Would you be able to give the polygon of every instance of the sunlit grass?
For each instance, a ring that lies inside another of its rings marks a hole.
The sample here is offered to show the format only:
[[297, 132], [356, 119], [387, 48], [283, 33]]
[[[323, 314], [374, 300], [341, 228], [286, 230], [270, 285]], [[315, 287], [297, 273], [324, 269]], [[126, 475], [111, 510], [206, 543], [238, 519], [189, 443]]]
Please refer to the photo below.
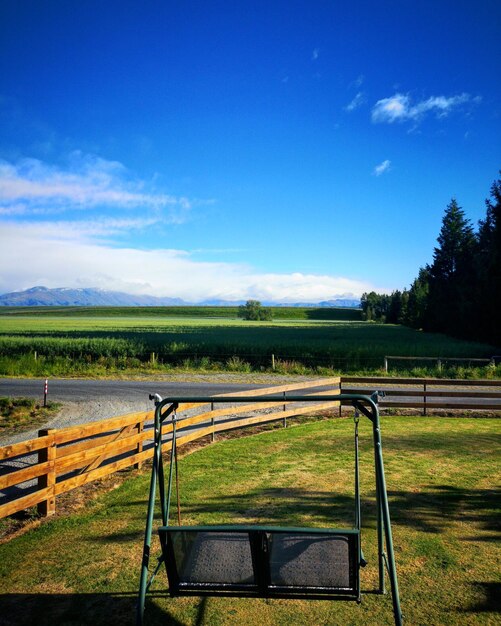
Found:
[[[384, 417], [382, 426], [385, 463], [403, 611], [406, 624], [494, 624], [499, 617], [499, 591], [501, 583], [500, 510], [501, 433], [498, 419]], [[218, 443], [180, 459], [181, 506], [183, 523], [264, 523], [326, 527], [351, 525], [353, 518], [353, 422], [349, 419], [316, 422]], [[90, 503], [83, 513], [52, 521], [0, 548], [0, 584], [5, 595], [0, 600], [4, 615], [16, 615], [16, 624], [57, 623], [133, 624], [148, 492], [149, 477], [146, 472], [125, 482], [122, 486]], [[165, 595], [166, 575], [162, 569], [153, 589], [157, 593], [148, 600], [147, 623], [195, 625], [302, 624], [392, 624], [391, 598], [365, 594], [362, 606], [343, 602], [199, 598], [170, 599]], [[363, 591], [374, 589], [377, 580], [373, 461], [369, 422], [361, 422], [361, 481], [364, 553], [370, 564], [361, 573]]]

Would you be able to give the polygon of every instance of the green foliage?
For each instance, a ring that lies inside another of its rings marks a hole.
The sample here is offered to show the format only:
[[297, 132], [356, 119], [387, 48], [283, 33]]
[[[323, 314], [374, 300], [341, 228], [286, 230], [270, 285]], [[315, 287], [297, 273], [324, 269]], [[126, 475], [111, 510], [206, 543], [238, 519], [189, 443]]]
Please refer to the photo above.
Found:
[[479, 223], [478, 248], [476, 271], [478, 280], [476, 293], [481, 322], [478, 335], [481, 339], [490, 338], [501, 348], [501, 325], [499, 321], [501, 309], [501, 179], [497, 179], [491, 187], [491, 198], [486, 200], [486, 218]]
[[474, 260], [476, 249], [476, 239], [470, 222], [465, 216], [464, 212], [453, 199], [447, 207], [443, 218], [441, 230], [437, 240], [438, 244], [434, 251], [434, 258], [429, 270], [429, 293], [428, 297], [426, 327], [435, 331], [446, 332], [456, 336], [461, 334], [461, 330], [470, 325], [474, 314], [475, 307], [472, 297], [473, 287], [475, 283]]
[[246, 320], [259, 321], [271, 321], [272, 317], [272, 312], [271, 308], [267, 308], [263, 307], [259, 301], [255, 300], [248, 300], [245, 305], [241, 305], [238, 310], [238, 317], [242, 318]]
[[426, 267], [419, 270], [418, 276], [413, 282], [409, 291], [406, 315], [404, 316], [403, 323], [408, 325], [413, 328], [421, 329], [425, 326], [427, 313], [429, 290], [429, 269]]
[[403, 322], [407, 314], [407, 310], [409, 298], [409, 293], [405, 290], [401, 292], [397, 290], [390, 295], [384, 294], [378, 294], [374, 292], [366, 293], [362, 294], [361, 303], [363, 316], [366, 321], [375, 321], [384, 323], [399, 324]]

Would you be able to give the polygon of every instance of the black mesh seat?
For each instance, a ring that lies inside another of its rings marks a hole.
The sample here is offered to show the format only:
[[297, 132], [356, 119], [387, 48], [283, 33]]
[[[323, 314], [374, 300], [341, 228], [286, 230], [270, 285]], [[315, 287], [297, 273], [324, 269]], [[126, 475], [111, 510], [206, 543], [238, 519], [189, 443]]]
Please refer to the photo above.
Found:
[[359, 534], [358, 530], [292, 529], [274, 527], [219, 526], [215, 527], [161, 527], [159, 531], [169, 582], [170, 595], [201, 595], [234, 594], [264, 597], [288, 597], [305, 595], [309, 597], [341, 596], [351, 599], [358, 599], [359, 591], [358, 575]]
[[255, 586], [255, 582], [252, 564], [252, 557], [249, 540], [247, 533], [233, 532], [190, 532], [180, 531], [172, 535], [175, 558], [179, 580], [186, 584], [241, 585]]
[[269, 533], [270, 549], [269, 565], [270, 569], [270, 583], [273, 588], [305, 587], [347, 590], [353, 588], [353, 570], [350, 558], [350, 542], [348, 536], [328, 534], [294, 533]]

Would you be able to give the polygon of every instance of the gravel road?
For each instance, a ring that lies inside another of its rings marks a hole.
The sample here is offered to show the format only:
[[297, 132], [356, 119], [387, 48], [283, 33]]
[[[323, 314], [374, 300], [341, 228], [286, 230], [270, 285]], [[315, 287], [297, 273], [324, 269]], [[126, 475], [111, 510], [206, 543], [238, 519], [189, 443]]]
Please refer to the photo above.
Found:
[[[288, 377], [264, 375], [217, 374], [213, 375], [191, 375], [162, 378], [145, 377], [139, 380], [124, 380], [50, 379], [48, 384], [49, 390], [48, 399], [63, 405], [58, 414], [45, 424], [37, 424], [37, 428], [12, 435], [0, 437], [0, 446], [36, 437], [39, 428], [60, 428], [99, 420], [133, 412], [153, 409], [154, 405], [149, 399], [149, 394], [157, 393], [164, 397], [169, 395], [184, 396], [206, 396], [295, 382], [310, 379], [306, 377]], [[42, 402], [44, 379], [0, 379], [0, 396], [39, 398]]]
[[[266, 387], [303, 380], [311, 380], [313, 378], [273, 376], [218, 374], [210, 376], [206, 375], [189, 375], [181, 377], [157, 378], [150, 377], [137, 380], [121, 380], [51, 379], [48, 384], [50, 400], [61, 403], [62, 407], [58, 414], [45, 424], [38, 423], [36, 428], [5, 436], [0, 436], [0, 447], [21, 441], [36, 438], [40, 428], [61, 428], [100, 420], [137, 411], [151, 410], [155, 407], [148, 394], [159, 393], [162, 397], [173, 396], [209, 396], [219, 394]], [[0, 379], [0, 396], [37, 398], [43, 400], [44, 379]], [[14, 469], [26, 467], [37, 461], [37, 455], [33, 454], [6, 461], [0, 463], [0, 476]], [[9, 497], [14, 493], [25, 494], [36, 484], [36, 480], [30, 480], [17, 486], [0, 490], [0, 497]]]

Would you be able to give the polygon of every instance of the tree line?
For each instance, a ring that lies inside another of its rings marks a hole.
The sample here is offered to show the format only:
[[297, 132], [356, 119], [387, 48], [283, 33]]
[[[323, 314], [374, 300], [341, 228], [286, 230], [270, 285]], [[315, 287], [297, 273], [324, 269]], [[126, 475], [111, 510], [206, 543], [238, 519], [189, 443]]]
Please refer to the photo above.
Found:
[[389, 323], [397, 323], [432, 332], [440, 332], [461, 338], [484, 341], [501, 347], [501, 178], [492, 183], [489, 198], [485, 201], [486, 209], [485, 219], [480, 220], [476, 230], [454, 197], [445, 210], [441, 228], [433, 254], [433, 262], [420, 269], [409, 289], [397, 290], [390, 295], [371, 292], [362, 294], [361, 303], [365, 319]]

